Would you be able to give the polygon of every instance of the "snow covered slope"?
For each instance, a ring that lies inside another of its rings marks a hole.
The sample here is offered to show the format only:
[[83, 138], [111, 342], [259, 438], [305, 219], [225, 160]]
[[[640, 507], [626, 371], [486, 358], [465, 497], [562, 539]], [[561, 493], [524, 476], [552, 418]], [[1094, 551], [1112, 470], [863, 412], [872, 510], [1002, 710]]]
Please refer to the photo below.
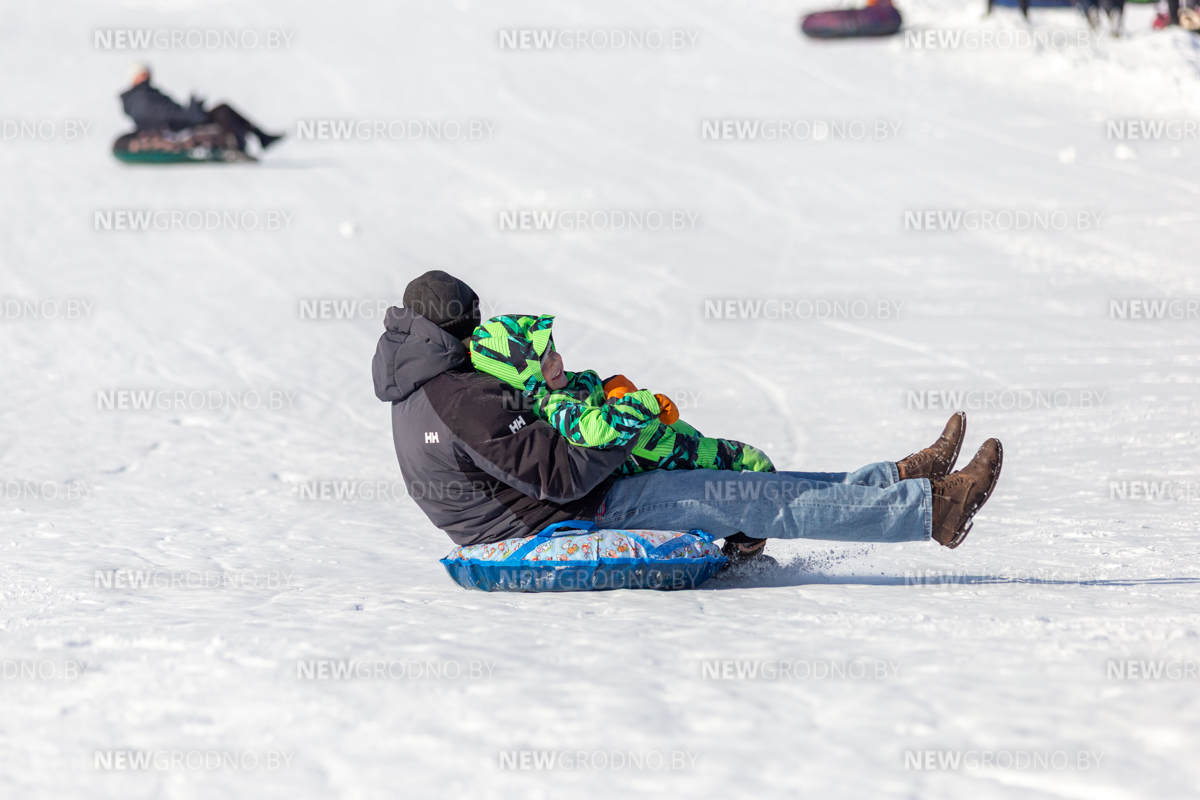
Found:
[[[1083, 26], [1069, 11], [1035, 11], [1032, 31], [1072, 44], [1019, 47], [1014, 11], [981, 21], [982, 1], [905, 3], [913, 38], [827, 44], [799, 38], [795, 21], [819, 2], [361, 2], [357, 3], [9, 0], [0, 15], [0, 167], [0, 398], [0, 796], [26, 798], [545, 798], [674, 797], [1167, 798], [1200, 792], [1200, 619], [1196, 225], [1200, 192], [1197, 137], [1145, 141], [1141, 124], [1196, 122], [1200, 57], [1190, 34], [1149, 34], [1149, 8], [1130, 8], [1128, 40], [1076, 43]], [[968, 455], [989, 435], [1005, 442], [1005, 477], [963, 548], [771, 543], [782, 568], [677, 594], [486, 595], [459, 590], [436, 562], [451, 546], [401, 491], [385, 406], [372, 396], [369, 365], [384, 308], [425, 269], [446, 269], [471, 283], [491, 311], [554, 313], [567, 365], [619, 373], [671, 395], [700, 429], [762, 445], [781, 468], [834, 470], [901, 457], [933, 440], [954, 404], [969, 409]], [[253, 167], [132, 168], [114, 162], [107, 147], [126, 128], [116, 99], [134, 57], [152, 62], [161, 89], [227, 101], [289, 138]], [[519, 50], [520, 29], [663, 37], [680, 48]], [[227, 34], [259, 48], [103, 49], [123, 29]], [[663, 230], [508, 230], [521, 212], [585, 213], [592, 227], [631, 214]], [[324, 120], [406, 132], [404, 139], [300, 139]], [[710, 138], [741, 129], [808, 131], [792, 141]], [[149, 213], [168, 230], [115, 230], [126, 211]], [[1110, 139], [1109, 121], [1134, 121], [1138, 141]], [[1161, 319], [1143, 320], [1141, 301], [1174, 301]], [[406, 138], [411, 130], [460, 131], [453, 141]], [[321, 678], [330, 661], [357, 667], [350, 679]], [[713, 319], [729, 302], [755, 319]]]

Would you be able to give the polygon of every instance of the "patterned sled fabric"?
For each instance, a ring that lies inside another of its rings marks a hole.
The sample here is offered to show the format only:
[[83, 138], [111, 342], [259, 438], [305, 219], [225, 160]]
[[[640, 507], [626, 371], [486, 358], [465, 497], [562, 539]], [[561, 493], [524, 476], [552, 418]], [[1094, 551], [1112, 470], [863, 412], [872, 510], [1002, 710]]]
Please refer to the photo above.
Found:
[[710, 535], [702, 531], [585, 530], [553, 527], [535, 536], [456, 548], [441, 561], [452, 579], [464, 588], [491, 591], [541, 592], [552, 591], [589, 591], [619, 589], [644, 589], [667, 590], [694, 589], [712, 577], [726, 562]]
[[238, 149], [236, 136], [217, 125], [202, 125], [176, 132], [165, 130], [146, 130], [123, 135], [114, 142], [113, 153], [117, 159], [127, 163], [147, 163], [154, 164], [204, 162], [251, 162], [257, 160]]

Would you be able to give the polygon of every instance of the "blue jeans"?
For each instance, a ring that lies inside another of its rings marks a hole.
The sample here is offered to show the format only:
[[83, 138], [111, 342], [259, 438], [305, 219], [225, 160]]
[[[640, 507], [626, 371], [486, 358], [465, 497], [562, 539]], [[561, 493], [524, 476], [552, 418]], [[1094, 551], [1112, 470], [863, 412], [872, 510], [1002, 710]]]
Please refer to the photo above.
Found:
[[932, 493], [928, 479], [900, 480], [894, 462], [877, 462], [850, 473], [744, 472], [706, 470], [653, 471], [620, 479], [612, 487], [594, 521], [599, 529], [702, 530], [719, 539], [740, 532], [755, 538], [815, 539], [854, 542], [901, 542], [930, 540], [932, 523]]

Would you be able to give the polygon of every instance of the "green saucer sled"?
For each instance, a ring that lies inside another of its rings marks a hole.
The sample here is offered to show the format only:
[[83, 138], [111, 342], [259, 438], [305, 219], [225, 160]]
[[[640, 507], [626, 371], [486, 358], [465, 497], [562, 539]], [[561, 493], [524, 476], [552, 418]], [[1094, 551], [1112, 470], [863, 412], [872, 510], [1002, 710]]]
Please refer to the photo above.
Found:
[[257, 161], [254, 157], [240, 150], [233, 135], [214, 125], [206, 125], [180, 131], [160, 130], [147, 130], [123, 135], [113, 143], [113, 155], [121, 162], [135, 164], [224, 163], [244, 163]]

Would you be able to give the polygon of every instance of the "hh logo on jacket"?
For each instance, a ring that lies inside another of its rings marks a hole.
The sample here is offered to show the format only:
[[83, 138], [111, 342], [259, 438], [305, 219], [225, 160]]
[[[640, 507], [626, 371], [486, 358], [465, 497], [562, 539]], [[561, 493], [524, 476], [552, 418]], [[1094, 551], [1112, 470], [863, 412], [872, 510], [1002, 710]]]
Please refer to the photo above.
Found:
[[527, 424], [523, 416], [518, 416], [508, 427], [511, 433], [515, 434]]
[[425, 443], [428, 444], [435, 443], [439, 443], [439, 433], [435, 431], [433, 432], [425, 432]]

